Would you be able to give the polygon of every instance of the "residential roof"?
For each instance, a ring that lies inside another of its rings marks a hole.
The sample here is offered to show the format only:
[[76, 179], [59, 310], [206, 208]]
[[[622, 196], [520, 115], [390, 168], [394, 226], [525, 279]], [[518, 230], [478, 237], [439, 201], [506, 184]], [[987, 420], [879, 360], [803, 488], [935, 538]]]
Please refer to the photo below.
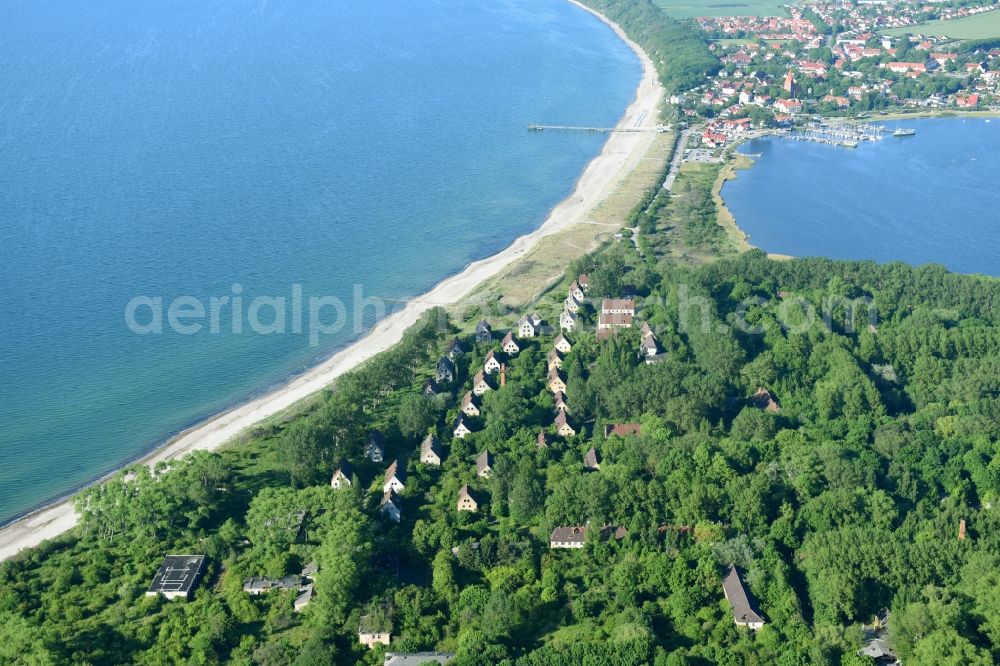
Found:
[[422, 456], [429, 452], [431, 452], [440, 457], [441, 453], [440, 444], [438, 440], [434, 434], [428, 434], [422, 442], [421, 445], [421, 454]]
[[485, 331], [491, 331], [491, 326], [487, 320], [483, 319], [478, 322], [476, 327], [475, 332], [478, 333]]
[[161, 593], [167, 596], [188, 595], [196, 584], [204, 568], [205, 555], [166, 555], [146, 594], [153, 595]]
[[369, 433], [369, 436], [367, 442], [368, 444], [372, 444], [379, 447], [379, 448], [384, 449], [385, 443], [384, 436], [379, 430], [375, 429]]
[[602, 312], [599, 316], [599, 325], [601, 326], [628, 327], [632, 325], [633, 319], [633, 315], [625, 313], [606, 313]]
[[380, 502], [380, 508], [391, 503], [399, 510], [401, 507], [401, 499], [397, 493], [393, 489], [389, 489], [383, 496]]
[[437, 368], [438, 372], [446, 371], [450, 373], [454, 372], [455, 367], [451, 359], [446, 356], [442, 356], [439, 360], [437, 364]]
[[748, 623], [764, 623], [763, 619], [755, 610], [736, 567], [733, 564], [723, 582], [724, 593], [732, 608], [734, 617], [737, 622]]
[[560, 410], [555, 417], [554, 422], [557, 428], [561, 427], [568, 424], [568, 420], [565, 411]]
[[338, 471], [346, 478], [350, 481], [354, 473], [352, 467], [350, 463], [345, 459], [341, 459], [338, 465], [334, 475], [335, 477]]
[[385, 473], [385, 481], [389, 481], [394, 478], [395, 478], [402, 483], [405, 483], [406, 472], [404, 467], [403, 467], [398, 464], [398, 460], [394, 460], [387, 469]]
[[461, 409], [464, 411], [466, 407], [470, 404], [474, 404], [475, 402], [473, 393], [469, 390], [463, 397], [461, 404]]
[[551, 542], [574, 543], [585, 543], [587, 526], [562, 526], [554, 528], [549, 538]]
[[602, 311], [613, 310], [635, 310], [635, 301], [631, 298], [605, 298], [602, 302]]
[[432, 663], [445, 665], [456, 656], [453, 652], [429, 652], [399, 653], [385, 652], [383, 666], [424, 666]]
[[751, 399], [753, 403], [757, 408], [771, 412], [777, 412], [780, 408], [773, 394], [767, 388], [759, 387]]
[[611, 424], [605, 425], [604, 432], [606, 438], [615, 435], [621, 437], [636, 435], [641, 434], [641, 424], [637, 423], [621, 423], [619, 424]]
[[506, 346], [510, 343], [512, 343], [516, 346], [518, 345], [514, 339], [513, 331], [509, 331], [504, 337], [501, 342], [501, 346]]
[[300, 589], [302, 582], [301, 576], [286, 576], [282, 578], [250, 577], [245, 583], [243, 587], [244, 591], [251, 592], [257, 591], [258, 592], [269, 591], [273, 589]]
[[547, 439], [546, 435], [544, 431], [540, 431], [538, 435], [536, 443], [538, 448], [542, 448], [547, 447]]
[[491, 469], [494, 461], [492, 454], [486, 449], [477, 458], [476, 464], [478, 473], [480, 473], [487, 469]]
[[564, 342], [571, 345], [570, 341], [566, 338], [564, 334], [560, 333], [553, 341], [553, 345], [554, 347], [560, 344], [560, 342]]
[[596, 468], [600, 463], [600, 458], [598, 453], [594, 447], [591, 447], [585, 454], [583, 460], [584, 465], [589, 468]]

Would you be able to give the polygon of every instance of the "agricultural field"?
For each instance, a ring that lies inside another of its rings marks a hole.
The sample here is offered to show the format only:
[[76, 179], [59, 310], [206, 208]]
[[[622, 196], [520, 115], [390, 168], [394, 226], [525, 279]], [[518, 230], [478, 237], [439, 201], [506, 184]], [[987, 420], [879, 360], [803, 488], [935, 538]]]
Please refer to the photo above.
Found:
[[1000, 9], [974, 16], [944, 21], [936, 21], [900, 28], [889, 30], [885, 34], [896, 36], [907, 34], [921, 34], [935, 36], [945, 36], [956, 39], [977, 39], [1000, 38]]
[[654, 3], [663, 9], [670, 15], [676, 18], [690, 18], [702, 16], [789, 16], [781, 7], [790, 3], [777, 0], [654, 0]]

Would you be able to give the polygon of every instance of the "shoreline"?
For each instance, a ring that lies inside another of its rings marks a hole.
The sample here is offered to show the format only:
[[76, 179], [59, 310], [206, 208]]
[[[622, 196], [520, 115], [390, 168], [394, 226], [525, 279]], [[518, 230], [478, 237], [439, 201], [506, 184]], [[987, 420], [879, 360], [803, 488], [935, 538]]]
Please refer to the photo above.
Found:
[[[160, 462], [177, 459], [193, 451], [216, 449], [230, 442], [247, 429], [320, 392], [338, 377], [398, 343], [404, 332], [425, 312], [434, 307], [455, 304], [519, 259], [546, 237], [586, 221], [589, 212], [613, 193], [619, 184], [638, 164], [655, 137], [655, 132], [611, 132], [600, 153], [586, 165], [569, 196], [552, 208], [540, 227], [516, 239], [500, 252], [469, 264], [458, 273], [445, 278], [425, 293], [411, 298], [404, 307], [379, 322], [362, 337], [273, 390], [222, 412], [174, 436], [148, 453], [125, 464], [100, 478], [16, 519], [0, 529], [0, 562], [9, 559], [22, 550], [64, 534], [77, 524], [73, 498], [84, 488], [104, 482], [122, 469], [139, 464], [153, 466]], [[639, 57], [643, 72], [634, 96], [615, 127], [657, 127], [664, 93], [651, 59], [618, 25], [603, 15], [575, 0], [566, 0], [601, 20]]]

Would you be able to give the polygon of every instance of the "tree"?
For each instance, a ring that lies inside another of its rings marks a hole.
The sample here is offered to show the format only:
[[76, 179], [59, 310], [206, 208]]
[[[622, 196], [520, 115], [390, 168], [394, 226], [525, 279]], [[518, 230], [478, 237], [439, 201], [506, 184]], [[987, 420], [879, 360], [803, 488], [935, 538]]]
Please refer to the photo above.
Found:
[[25, 619], [12, 613], [0, 613], [0, 663], [7, 664], [11, 666], [48, 666], [56, 663], [54, 656], [45, 645], [45, 641], [40, 637], [38, 628], [30, 623]]
[[405, 395], [400, 402], [397, 413], [397, 423], [401, 433], [408, 438], [413, 438], [424, 435], [436, 420], [433, 402], [424, 395], [411, 393]]

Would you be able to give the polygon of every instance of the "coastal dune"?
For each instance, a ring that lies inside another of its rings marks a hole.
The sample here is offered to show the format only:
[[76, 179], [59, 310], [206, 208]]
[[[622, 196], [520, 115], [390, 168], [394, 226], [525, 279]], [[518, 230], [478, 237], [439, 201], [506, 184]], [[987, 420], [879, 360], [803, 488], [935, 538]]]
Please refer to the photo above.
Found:
[[[402, 309], [379, 322], [362, 338], [313, 368], [273, 391], [222, 413], [180, 434], [138, 462], [149, 465], [178, 458], [192, 451], [215, 449], [230, 441], [244, 430], [284, 410], [327, 387], [334, 379], [397, 343], [407, 329], [429, 308], [457, 303], [484, 281], [495, 276], [530, 250], [543, 238], [560, 232], [573, 225], [585, 222], [590, 211], [610, 195], [621, 182], [639, 163], [656, 136], [653, 132], [611, 132], [600, 154], [587, 165], [571, 195], [554, 207], [542, 225], [532, 233], [519, 237], [509, 246], [493, 256], [471, 263], [461, 272], [442, 281], [427, 293], [412, 300]], [[71, 499], [66, 499], [32, 513], [0, 530], [0, 561], [70, 530], [77, 522]], [[643, 65], [643, 74], [634, 99], [619, 122], [618, 128], [653, 128], [657, 126], [663, 90], [649, 56], [626, 36], [622, 29], [602, 15], [573, 0], [568, 1], [606, 22], [635, 52]]]

